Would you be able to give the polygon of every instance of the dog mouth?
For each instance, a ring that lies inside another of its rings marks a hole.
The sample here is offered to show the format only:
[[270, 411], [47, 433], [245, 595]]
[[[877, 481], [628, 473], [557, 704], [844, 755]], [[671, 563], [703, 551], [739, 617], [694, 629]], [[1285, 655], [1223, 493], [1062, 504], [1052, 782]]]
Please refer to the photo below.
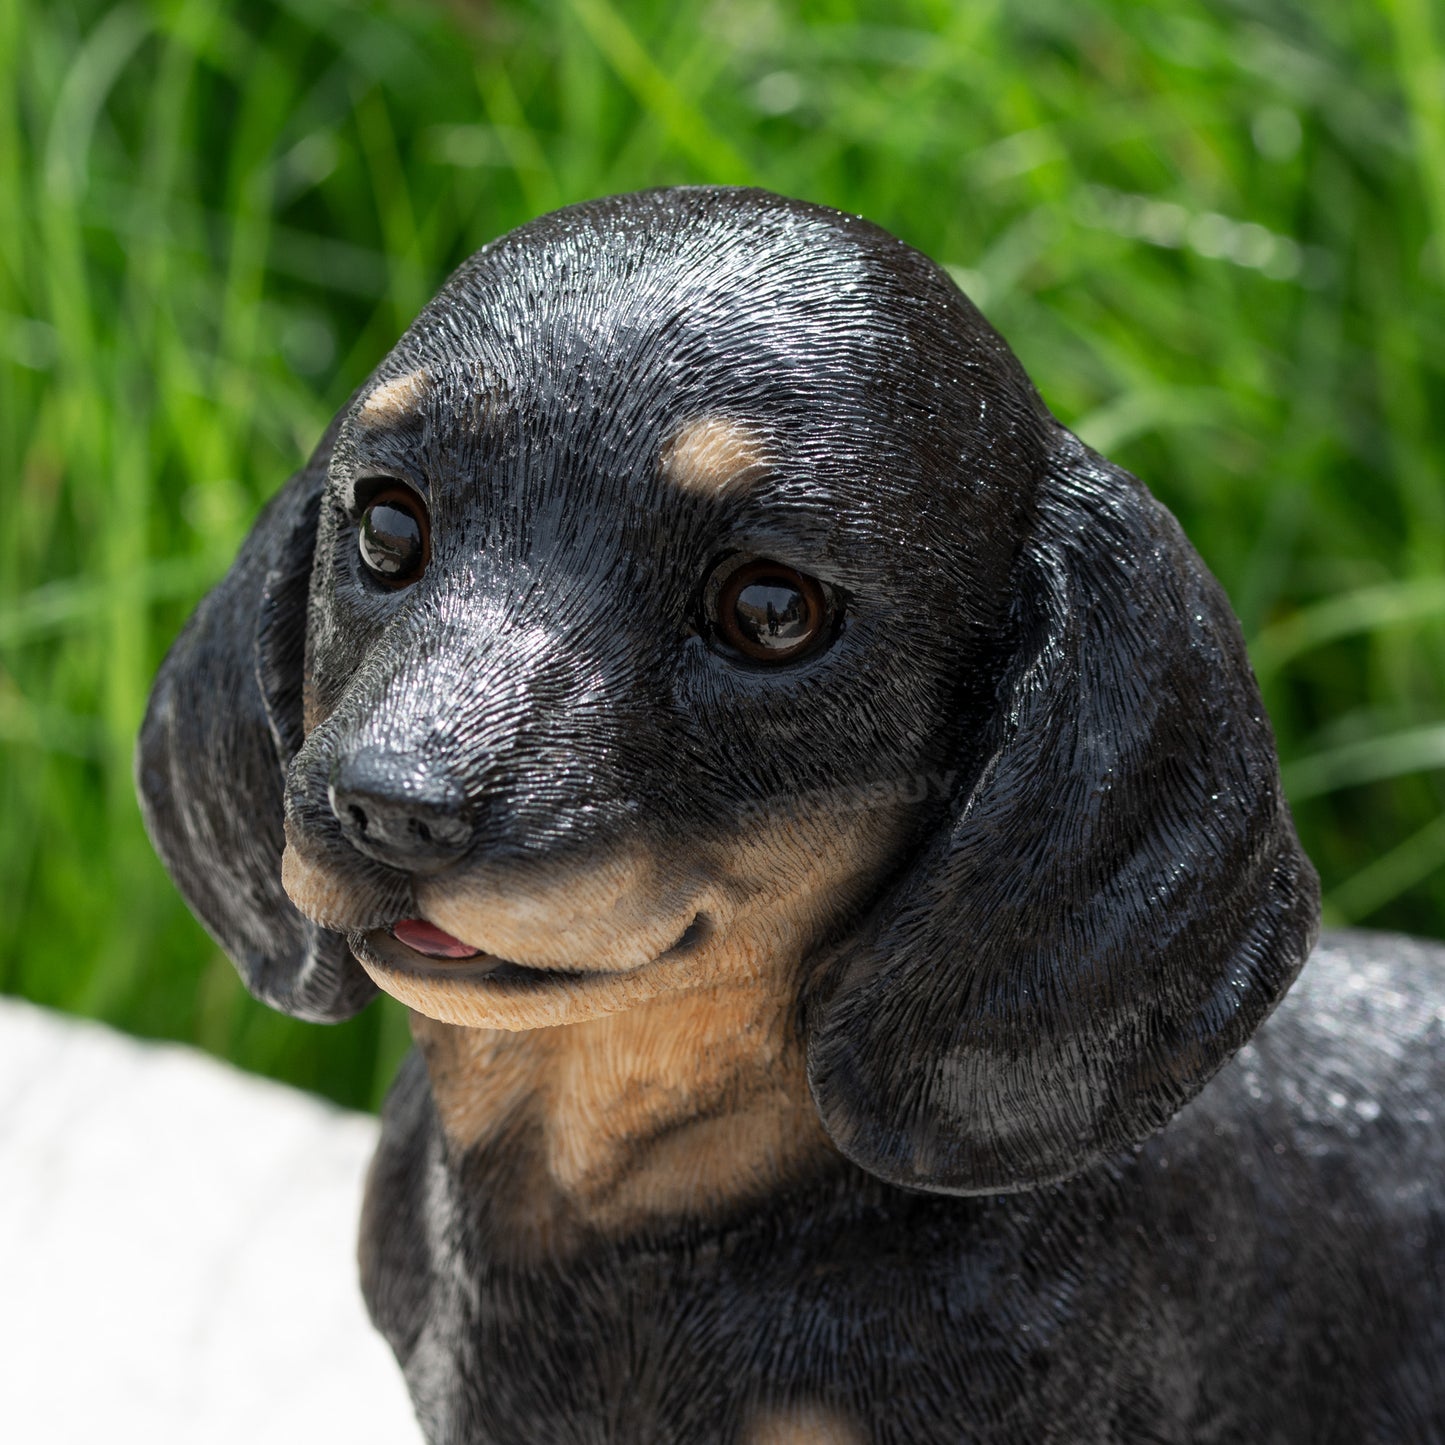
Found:
[[403, 918], [393, 924], [390, 931], [397, 941], [417, 952], [434, 959], [473, 960], [484, 956], [482, 950], [475, 948], [437, 926], [419, 918]]
[[[403, 918], [389, 926], [351, 934], [348, 941], [360, 961], [391, 970], [399, 970], [422, 979], [442, 979], [529, 988], [570, 981], [599, 980], [637, 971], [581, 969], [524, 965], [480, 950], [422, 918]], [[667, 949], [640, 967], [646, 968], [664, 959], [673, 960], [700, 945], [708, 930], [707, 920], [699, 913]]]

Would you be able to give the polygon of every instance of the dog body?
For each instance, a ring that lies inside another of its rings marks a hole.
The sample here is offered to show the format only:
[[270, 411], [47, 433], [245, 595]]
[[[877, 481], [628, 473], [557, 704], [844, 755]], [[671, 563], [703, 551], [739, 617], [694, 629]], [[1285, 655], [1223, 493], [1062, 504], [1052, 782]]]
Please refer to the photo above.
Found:
[[361, 1258], [368, 1305], [400, 1358], [432, 1441], [1425, 1441], [1445, 1417], [1441, 1284], [1441, 951], [1363, 936], [1331, 940], [1285, 997], [1314, 939], [1318, 888], [1283, 803], [1269, 731], [1228, 604], [1174, 523], [1141, 486], [1058, 427], [1003, 343], [932, 263], [865, 222], [758, 192], [684, 188], [577, 206], [507, 236], [463, 266], [335, 422], [311, 462], [280, 494], [165, 662], [142, 734], [138, 776], [152, 837], [183, 890], [261, 999], [308, 1018], [346, 1017], [381, 987], [409, 1004], [418, 1045], [391, 1097], [366, 1202]]
[[788, 1189], [705, 1219], [675, 1215], [611, 1237], [598, 1231], [551, 1258], [518, 1241], [516, 1142], [452, 1158], [419, 1054], [411, 1056], [389, 1102], [367, 1204], [361, 1256], [368, 1305], [404, 1367], [429, 1438], [440, 1441], [906, 1442], [1116, 1445], [1120, 1442], [1425, 1442], [1441, 1438], [1445, 1333], [1439, 1274], [1420, 1267], [1445, 1246], [1439, 1193], [1440, 991], [1445, 950], [1383, 935], [1334, 935], [1318, 948], [1296, 987], [1252, 1041], [1163, 1132], [1130, 1154], [1038, 1191], [964, 1199], [895, 1189], [834, 1155]]

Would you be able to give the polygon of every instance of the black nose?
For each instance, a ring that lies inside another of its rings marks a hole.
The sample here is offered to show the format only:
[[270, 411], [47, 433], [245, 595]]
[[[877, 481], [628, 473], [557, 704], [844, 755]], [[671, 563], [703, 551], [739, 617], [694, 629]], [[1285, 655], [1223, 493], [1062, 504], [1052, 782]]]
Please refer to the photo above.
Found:
[[328, 794], [330, 805], [346, 838], [358, 851], [389, 866], [412, 872], [436, 871], [459, 858], [472, 838], [470, 812], [464, 790], [444, 769], [417, 756], [374, 749], [365, 749], [337, 758], [331, 769]]

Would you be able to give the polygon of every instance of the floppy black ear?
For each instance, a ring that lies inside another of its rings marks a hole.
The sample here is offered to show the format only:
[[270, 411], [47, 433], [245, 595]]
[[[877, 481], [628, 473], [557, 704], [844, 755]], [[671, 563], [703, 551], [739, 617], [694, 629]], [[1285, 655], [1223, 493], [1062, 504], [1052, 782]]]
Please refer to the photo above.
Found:
[[316, 1022], [350, 1018], [374, 996], [375, 988], [351, 956], [343, 936], [317, 927], [297, 911], [281, 888], [284, 773], [302, 738], [302, 693], [308, 589], [322, 492], [336, 426], [335, 422], [309, 462], [263, 510], [227, 576], [206, 596], [168, 653], [152, 691], [138, 746], [136, 771], [143, 816], [154, 846], [189, 905], [236, 965], [252, 994], [279, 1010]]
[[900, 1185], [964, 1193], [1017, 1190], [1062, 1178], [1157, 1131], [1243, 1044], [1292, 982], [1316, 935], [1319, 884], [1297, 841], [1280, 786], [1272, 737], [1229, 603], [1172, 518], [1136, 480], [1063, 433], [1018, 564], [1015, 595], [1021, 642], [986, 739], [960, 740], [976, 763], [950, 818], [891, 894], [820, 972], [805, 1005], [810, 1085], [826, 1129], [843, 1152], [867, 1170]]

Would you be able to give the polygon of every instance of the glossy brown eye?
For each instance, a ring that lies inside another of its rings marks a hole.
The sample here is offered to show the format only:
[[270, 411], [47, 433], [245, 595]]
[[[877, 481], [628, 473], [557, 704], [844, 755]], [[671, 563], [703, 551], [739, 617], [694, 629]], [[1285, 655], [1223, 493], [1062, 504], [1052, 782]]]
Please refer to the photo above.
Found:
[[794, 660], [811, 650], [830, 631], [832, 619], [828, 598], [820, 582], [774, 560], [760, 559], [738, 563], [724, 563], [709, 582], [704, 605], [713, 637], [727, 649], [756, 662], [779, 663]]
[[376, 579], [389, 587], [401, 587], [415, 581], [424, 571], [429, 559], [429, 522], [425, 506], [417, 495], [407, 487], [393, 486], [379, 493], [367, 504], [361, 516], [358, 543], [361, 560]]

